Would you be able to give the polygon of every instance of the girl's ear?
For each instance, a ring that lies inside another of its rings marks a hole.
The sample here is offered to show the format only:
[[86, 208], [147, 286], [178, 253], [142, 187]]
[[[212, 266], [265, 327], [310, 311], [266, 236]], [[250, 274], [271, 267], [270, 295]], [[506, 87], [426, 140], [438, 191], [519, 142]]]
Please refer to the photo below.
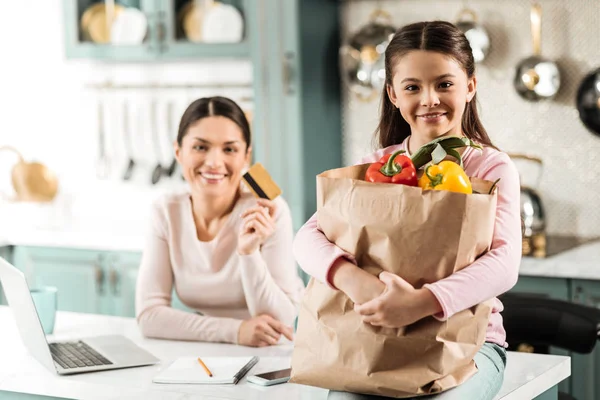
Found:
[[466, 102], [469, 103], [473, 98], [475, 96], [477, 84], [477, 80], [475, 76], [472, 76], [474, 77], [468, 79], [467, 88], [467, 93]]
[[394, 89], [392, 85], [386, 84], [386, 89], [388, 97], [391, 103], [396, 107], [397, 107], [396, 102], [397, 104], [397, 97]]

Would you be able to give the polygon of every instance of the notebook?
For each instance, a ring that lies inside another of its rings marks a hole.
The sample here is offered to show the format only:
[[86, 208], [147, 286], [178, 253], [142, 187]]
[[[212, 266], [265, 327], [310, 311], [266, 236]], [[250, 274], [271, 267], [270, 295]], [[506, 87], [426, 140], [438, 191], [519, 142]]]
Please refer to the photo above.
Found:
[[195, 384], [237, 384], [259, 360], [258, 357], [249, 357], [200, 357], [214, 376], [210, 378], [202, 366], [198, 361], [198, 357], [182, 357], [177, 359], [152, 379], [154, 383]]

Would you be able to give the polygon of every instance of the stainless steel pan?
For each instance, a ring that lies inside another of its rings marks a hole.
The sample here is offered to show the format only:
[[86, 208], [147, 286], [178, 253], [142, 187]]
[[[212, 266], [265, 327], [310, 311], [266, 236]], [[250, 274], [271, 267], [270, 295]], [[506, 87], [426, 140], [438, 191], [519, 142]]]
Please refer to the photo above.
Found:
[[580, 84], [577, 92], [576, 101], [580, 119], [588, 130], [596, 135], [600, 136], [600, 68], [599, 68], [586, 75]]
[[531, 31], [533, 43], [533, 55], [521, 61], [517, 66], [514, 81], [515, 88], [519, 95], [525, 99], [531, 101], [536, 101], [553, 98], [558, 92], [561, 85], [560, 72], [556, 63], [541, 56], [541, 20], [542, 10], [540, 5], [536, 3], [532, 6], [530, 15], [531, 23]]
[[469, 8], [463, 8], [459, 13], [455, 24], [465, 35], [470, 44], [475, 62], [478, 63], [482, 62], [487, 56], [490, 50], [490, 43], [491, 43], [489, 35], [487, 31], [478, 21], [477, 13]]

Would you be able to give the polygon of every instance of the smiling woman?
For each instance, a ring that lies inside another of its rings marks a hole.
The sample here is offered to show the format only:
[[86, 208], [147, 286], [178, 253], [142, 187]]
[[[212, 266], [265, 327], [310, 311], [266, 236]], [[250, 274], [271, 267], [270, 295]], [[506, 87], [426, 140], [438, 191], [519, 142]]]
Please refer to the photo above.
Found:
[[[228, 342], [251, 346], [266, 346], [276, 344], [282, 335], [292, 340], [292, 328], [303, 285], [297, 274], [292, 252], [293, 231], [290, 211], [286, 202], [280, 197], [272, 201], [256, 198], [248, 191], [242, 190], [241, 179], [251, 160], [251, 136], [249, 124], [243, 112], [235, 102], [223, 97], [200, 98], [190, 104], [182, 116], [174, 149], [176, 158], [189, 185], [189, 192], [165, 195], [157, 200], [152, 210], [152, 222], [142, 259], [136, 293], [136, 315], [143, 334], [150, 337], [171, 339]], [[171, 294], [174, 287], [182, 303], [198, 313], [185, 312], [171, 308]]]

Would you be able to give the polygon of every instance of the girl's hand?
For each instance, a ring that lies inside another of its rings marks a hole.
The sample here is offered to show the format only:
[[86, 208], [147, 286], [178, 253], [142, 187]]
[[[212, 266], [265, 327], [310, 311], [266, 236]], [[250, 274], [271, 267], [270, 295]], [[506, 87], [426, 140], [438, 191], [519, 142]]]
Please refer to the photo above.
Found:
[[360, 304], [365, 303], [381, 295], [385, 288], [385, 284], [375, 276], [358, 267], [341, 256], [332, 266], [330, 271], [331, 283], [338, 289], [343, 292], [356, 304]]
[[427, 316], [438, 313], [442, 310], [437, 298], [426, 288], [420, 289], [416, 289], [411, 285], [399, 276], [388, 272], [382, 272], [379, 276], [381, 281], [386, 285], [384, 292], [376, 298], [362, 305], [355, 305], [354, 309], [359, 314], [363, 316], [363, 321], [372, 325], [393, 328], [400, 328], [411, 324]]
[[238, 332], [238, 344], [246, 346], [257, 347], [264, 347], [277, 344], [282, 334], [289, 340], [293, 340], [293, 331], [291, 327], [287, 326], [270, 316], [265, 314], [243, 321]]
[[265, 199], [258, 199], [257, 206], [250, 208], [242, 213], [241, 217], [243, 220], [241, 229], [239, 234], [237, 251], [241, 255], [248, 255], [258, 250], [265, 240], [275, 232], [275, 224], [274, 217], [276, 210], [275, 202]]

